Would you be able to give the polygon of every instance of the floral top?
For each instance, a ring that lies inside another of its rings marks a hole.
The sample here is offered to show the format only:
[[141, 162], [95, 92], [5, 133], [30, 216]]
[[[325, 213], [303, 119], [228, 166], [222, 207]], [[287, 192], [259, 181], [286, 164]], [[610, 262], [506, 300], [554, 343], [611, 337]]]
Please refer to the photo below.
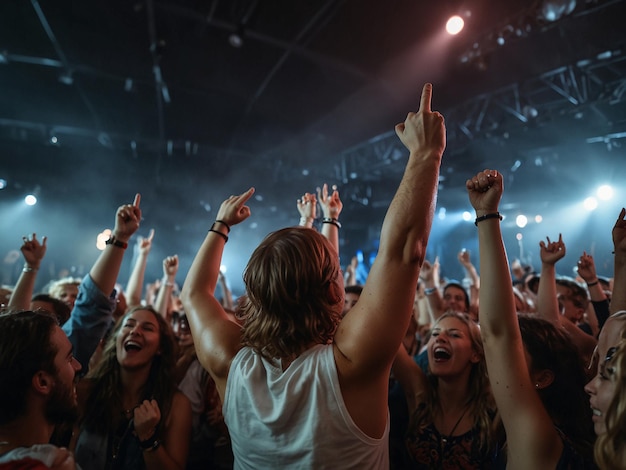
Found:
[[479, 433], [476, 427], [459, 436], [442, 436], [432, 423], [423, 429], [409, 433], [405, 441], [408, 457], [406, 468], [417, 469], [464, 470], [480, 470], [493, 468], [493, 463], [496, 457], [494, 450], [481, 450], [478, 445], [479, 439]]

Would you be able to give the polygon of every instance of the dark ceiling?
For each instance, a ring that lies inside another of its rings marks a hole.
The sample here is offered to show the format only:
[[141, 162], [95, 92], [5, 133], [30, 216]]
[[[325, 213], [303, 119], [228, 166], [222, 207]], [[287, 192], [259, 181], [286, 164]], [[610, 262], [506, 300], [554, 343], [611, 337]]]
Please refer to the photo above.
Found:
[[[429, 2], [414, 0], [223, 0], [133, 1], [7, 0], [0, 3], [0, 175], [8, 184], [0, 195], [3, 229], [0, 239], [4, 253], [18, 247], [22, 233], [36, 231], [50, 235], [50, 272], [68, 267], [81, 274], [94, 261], [93, 235], [112, 222], [115, 208], [141, 191], [144, 222], [140, 233], [156, 227], [155, 248], [148, 275], [159, 277], [161, 257], [178, 252], [182, 258], [180, 282], [220, 203], [228, 195], [255, 185], [258, 197], [251, 202], [253, 217], [240, 227], [240, 239], [232, 237], [243, 259], [267, 232], [298, 220], [294, 200], [322, 183], [337, 184], [345, 204], [342, 237], [345, 261], [358, 248], [373, 249], [379, 225], [404, 168], [406, 154], [392, 128], [417, 106], [422, 83], [434, 82], [434, 107], [446, 115], [449, 148], [444, 159], [438, 205], [452, 213], [468, 207], [463, 185], [469, 175], [486, 167], [498, 168], [507, 176], [506, 210], [511, 214], [559, 210], [585, 196], [597, 182], [622, 183], [626, 177], [622, 140], [626, 135], [625, 1], [579, 0], [572, 13], [550, 22], [548, 6], [573, 4], [572, 0], [478, 0]], [[472, 245], [472, 234], [444, 231], [436, 219], [433, 234], [444, 238], [431, 244], [431, 254], [454, 256], [461, 245]], [[454, 38], [442, 33], [447, 17], [458, 11], [466, 18], [466, 29]], [[616, 206], [611, 206], [603, 234], [588, 236], [583, 246], [606, 243]], [[27, 213], [16, 206], [26, 191], [36, 191], [41, 202]], [[560, 226], [543, 227], [540, 238], [562, 230]], [[230, 45], [231, 34], [239, 33], [241, 47]], [[242, 264], [233, 262], [236, 280]]]

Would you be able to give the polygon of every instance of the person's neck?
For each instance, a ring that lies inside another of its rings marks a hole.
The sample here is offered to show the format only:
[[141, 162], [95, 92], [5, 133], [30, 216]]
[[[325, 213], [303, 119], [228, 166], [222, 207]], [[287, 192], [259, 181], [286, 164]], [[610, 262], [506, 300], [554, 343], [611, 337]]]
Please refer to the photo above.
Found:
[[144, 397], [143, 395], [146, 383], [147, 383], [150, 371], [150, 364], [146, 367], [133, 370], [122, 369], [120, 374], [122, 387], [122, 404], [124, 410], [131, 409], [140, 404]]
[[442, 412], [451, 412], [453, 413], [464, 409], [468, 403], [468, 392], [469, 386], [468, 379], [469, 377], [464, 374], [453, 378], [439, 378], [438, 383], [438, 392], [439, 404]]

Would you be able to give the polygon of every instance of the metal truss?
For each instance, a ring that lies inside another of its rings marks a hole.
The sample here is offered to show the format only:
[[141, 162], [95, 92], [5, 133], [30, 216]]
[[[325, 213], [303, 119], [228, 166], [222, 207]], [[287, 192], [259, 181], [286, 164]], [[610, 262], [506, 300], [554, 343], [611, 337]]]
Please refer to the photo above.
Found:
[[[603, 108], [611, 107], [621, 109], [618, 105], [624, 104], [626, 96], [626, 56], [617, 51], [611, 51], [599, 55], [592, 60], [583, 60], [571, 65], [560, 67], [527, 80], [512, 84], [492, 92], [482, 94], [444, 111], [446, 120], [448, 151], [460, 152], [473, 142], [492, 137], [495, 133], [502, 135], [531, 124], [537, 125], [570, 115], [574, 117], [590, 107], [601, 114]], [[402, 171], [403, 166], [393, 165], [394, 161], [407, 153], [398, 142], [395, 132], [386, 132], [344, 151], [340, 155], [341, 179], [347, 183], [352, 173], [359, 175], [359, 179], [377, 179], [381, 176], [391, 176]], [[587, 137], [587, 143], [604, 142], [626, 137], [626, 132], [613, 132], [606, 135]]]

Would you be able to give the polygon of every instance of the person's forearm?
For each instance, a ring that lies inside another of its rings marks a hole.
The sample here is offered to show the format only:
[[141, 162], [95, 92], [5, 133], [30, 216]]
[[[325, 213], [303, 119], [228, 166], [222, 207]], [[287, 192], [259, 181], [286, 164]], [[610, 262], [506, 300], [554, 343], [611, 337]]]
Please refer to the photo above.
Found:
[[205, 296], [214, 297], [225, 241], [221, 236], [213, 232], [208, 232], [206, 237], [191, 266], [183, 286], [181, 293], [181, 297], [184, 303], [188, 302], [191, 297], [199, 293]]
[[169, 321], [170, 317], [170, 301], [171, 295], [173, 291], [174, 286], [174, 282], [170, 280], [168, 276], [164, 276], [162, 280], [161, 285], [156, 298], [154, 307], [157, 312], [164, 318]]
[[617, 250], [615, 254], [614, 263], [614, 287], [612, 292], [612, 296], [610, 304], [610, 313], [612, 314], [622, 310], [626, 310], [626, 252], [624, 252]]
[[[125, 248], [113, 245], [107, 245], [101, 253], [96, 261], [90, 271], [90, 276], [98, 288], [107, 295], [113, 292], [121, 266], [125, 252]], [[128, 240], [118, 239], [120, 242], [128, 243]]]
[[8, 305], [10, 310], [26, 310], [30, 309], [31, 300], [33, 296], [34, 288], [35, 283], [39, 266], [32, 266], [26, 263], [18, 280], [12, 292]]
[[339, 222], [333, 222], [333, 219], [327, 218], [330, 221], [322, 222], [321, 234], [329, 241], [334, 248], [339, 257]]
[[554, 264], [542, 263], [537, 299], [537, 314], [542, 318], [552, 323], [558, 327], [561, 323], [561, 317], [557, 295], [556, 282], [556, 268]]
[[[480, 308], [479, 313], [481, 331], [485, 337], [490, 336], [503, 336], [507, 334], [514, 334], [518, 331], [514, 297], [507, 256], [501, 233], [500, 222], [496, 217], [478, 222], [478, 234], [480, 250], [481, 287], [479, 295]], [[486, 214], [476, 212], [478, 217]]]
[[127, 284], [126, 291], [127, 302], [129, 307], [135, 306], [141, 304], [142, 293], [146, 267], [148, 257], [148, 253], [140, 252], [135, 263]]

